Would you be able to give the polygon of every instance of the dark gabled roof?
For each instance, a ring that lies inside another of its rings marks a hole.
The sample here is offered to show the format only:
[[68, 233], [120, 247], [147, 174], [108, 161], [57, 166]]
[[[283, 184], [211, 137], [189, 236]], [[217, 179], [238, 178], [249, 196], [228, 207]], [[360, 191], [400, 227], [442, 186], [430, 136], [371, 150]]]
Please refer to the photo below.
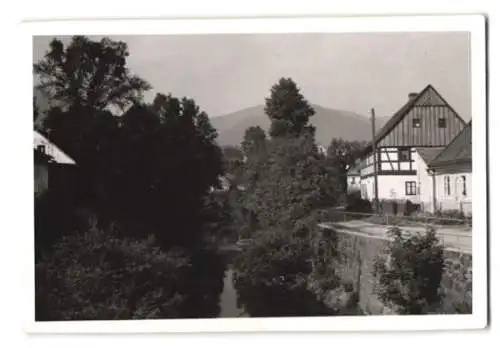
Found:
[[434, 147], [436, 148], [430, 147], [431, 148], [418, 147], [420, 148], [416, 148], [416, 150], [420, 156], [424, 161], [427, 165], [433, 161], [445, 148], [446, 147]]
[[468, 162], [472, 160], [472, 120], [467, 125], [449, 144], [442, 152], [435, 157], [429, 165], [429, 167], [434, 167], [462, 162]]
[[[437, 91], [430, 83], [420, 92], [407, 101], [384, 125], [375, 136], [375, 145], [386, 136], [390, 132], [394, 129], [397, 125], [406, 115], [420, 98], [423, 95], [430, 89], [441, 99], [445, 102], [444, 103], [453, 110], [449, 104], [445, 100]], [[370, 141], [364, 150], [363, 155], [369, 154], [372, 150], [373, 141]], [[459, 117], [463, 121], [463, 120]]]

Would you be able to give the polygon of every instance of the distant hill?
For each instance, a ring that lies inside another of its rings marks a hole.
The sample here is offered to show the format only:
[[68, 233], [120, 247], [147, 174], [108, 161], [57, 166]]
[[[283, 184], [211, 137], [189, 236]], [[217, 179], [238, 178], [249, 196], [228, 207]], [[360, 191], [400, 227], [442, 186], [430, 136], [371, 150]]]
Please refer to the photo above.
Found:
[[[369, 118], [350, 111], [340, 110], [327, 108], [317, 105], [312, 105], [317, 113], [311, 118], [311, 122], [316, 128], [316, 138], [319, 143], [326, 147], [330, 144], [331, 140], [335, 137], [347, 140], [369, 141], [371, 138], [371, 124]], [[268, 117], [264, 112], [264, 106], [260, 105], [241, 110], [221, 116], [211, 118], [212, 125], [216, 128], [219, 133], [218, 141], [220, 145], [239, 145], [243, 138], [246, 128], [253, 126], [260, 126], [267, 132], [270, 126], [270, 122]], [[376, 124], [377, 130], [388, 120], [388, 116], [376, 119]]]
[[[333, 137], [341, 138], [348, 140], [369, 141], [371, 138], [371, 124], [369, 118], [350, 111], [340, 110], [327, 108], [317, 105], [313, 105], [316, 113], [311, 119], [312, 124], [316, 127], [316, 138], [321, 145], [328, 147]], [[267, 132], [270, 126], [270, 122], [268, 117], [264, 112], [264, 105], [258, 105], [221, 116], [211, 118], [212, 125], [216, 128], [219, 134], [218, 141], [220, 145], [239, 145], [242, 141], [245, 130], [249, 127], [254, 126], [260, 126]], [[41, 112], [47, 111], [50, 108], [49, 99], [38, 90], [34, 89], [33, 92], [37, 99], [37, 104]], [[377, 130], [387, 121], [389, 117], [381, 117], [376, 120]], [[42, 116], [37, 122], [38, 127], [44, 121]]]

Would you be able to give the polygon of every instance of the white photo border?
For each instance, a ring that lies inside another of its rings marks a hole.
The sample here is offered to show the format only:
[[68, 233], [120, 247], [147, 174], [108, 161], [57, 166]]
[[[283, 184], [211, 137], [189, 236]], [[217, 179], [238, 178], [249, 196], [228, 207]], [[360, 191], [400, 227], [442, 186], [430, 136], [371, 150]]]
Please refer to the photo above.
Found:
[[[25, 315], [24, 328], [27, 333], [157, 333], [180, 332], [267, 332], [342, 331], [346, 332], [381, 331], [419, 331], [481, 329], [487, 327], [487, 236], [488, 230], [486, 134], [486, 18], [481, 15], [439, 15], [407, 16], [272, 18], [214, 19], [117, 20], [49, 21], [28, 22], [21, 24], [24, 45], [20, 55], [27, 68], [21, 72], [26, 82], [26, 105], [32, 106], [31, 98], [33, 83], [32, 70], [27, 64], [32, 65], [33, 36], [42, 35], [154, 35], [256, 33], [366, 33], [389, 32], [470, 32], [471, 111], [474, 119], [473, 132], [473, 255], [478, 257], [473, 258], [473, 315], [372, 316], [346, 317], [243, 318], [140, 320], [118, 321], [92, 321], [34, 322], [34, 250], [33, 216], [23, 221], [21, 231], [26, 234], [22, 250], [23, 273], [22, 280], [25, 301], [22, 308]], [[32, 141], [30, 132], [26, 132], [26, 140]], [[27, 156], [31, 148], [28, 142], [25, 148]], [[31, 111], [28, 106], [23, 109], [28, 115]], [[27, 202], [27, 206], [32, 206], [32, 202]], [[27, 117], [29, 123], [33, 118]]]

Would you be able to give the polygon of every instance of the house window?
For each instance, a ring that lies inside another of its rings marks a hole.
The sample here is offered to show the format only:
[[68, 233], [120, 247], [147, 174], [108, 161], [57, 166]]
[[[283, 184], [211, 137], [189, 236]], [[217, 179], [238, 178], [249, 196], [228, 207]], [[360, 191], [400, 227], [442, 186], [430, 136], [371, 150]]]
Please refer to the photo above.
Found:
[[410, 161], [411, 155], [411, 149], [407, 148], [400, 148], [398, 151], [398, 160], [401, 161]]
[[462, 176], [462, 193], [465, 198], [467, 195], [466, 181], [466, 177], [464, 176]]
[[405, 184], [406, 195], [408, 196], [412, 196], [417, 194], [417, 189], [416, 182], [414, 181], [406, 181]]
[[420, 128], [421, 126], [421, 119], [417, 117], [415, 118], [413, 118], [413, 128]]
[[38, 151], [42, 153], [46, 153], [46, 150], [45, 145], [38, 145], [37, 148]]
[[351, 180], [351, 184], [353, 184], [354, 186], [355, 182], [355, 177], [352, 177]]
[[445, 195], [450, 196], [451, 194], [451, 189], [450, 178], [449, 176], [445, 176], [444, 181], [444, 189]]
[[438, 127], [441, 128], [446, 128], [446, 119], [444, 117], [440, 117], [438, 120]]

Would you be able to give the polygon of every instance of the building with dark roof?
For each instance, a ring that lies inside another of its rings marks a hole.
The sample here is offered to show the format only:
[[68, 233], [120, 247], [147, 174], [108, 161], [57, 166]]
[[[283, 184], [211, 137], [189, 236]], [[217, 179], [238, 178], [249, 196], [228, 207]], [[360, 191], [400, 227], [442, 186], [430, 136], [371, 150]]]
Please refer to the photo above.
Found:
[[[466, 126], [465, 122], [431, 84], [418, 93], [410, 93], [406, 102], [386, 123], [375, 136], [373, 141], [365, 149], [361, 158], [360, 175], [362, 197], [372, 201], [375, 197], [375, 172], [377, 177], [378, 196], [379, 200], [409, 200], [432, 209], [433, 203], [432, 178], [428, 172], [428, 165], [438, 157]], [[373, 149], [373, 142], [375, 146], [375, 155]]]
[[434, 195], [435, 195], [434, 206], [434, 210], [457, 210], [469, 216], [472, 212], [472, 121], [470, 121], [460, 134], [442, 151], [429, 163], [429, 170], [433, 177]]
[[71, 168], [76, 166], [75, 161], [58, 147], [50, 141], [38, 131], [34, 131], [34, 140], [33, 144], [34, 156], [34, 180], [35, 185], [34, 189], [35, 193], [35, 198], [39, 197], [49, 189], [49, 177], [51, 177], [51, 186], [58, 186], [60, 182], [62, 182], [61, 178], [67, 177], [68, 167]]

